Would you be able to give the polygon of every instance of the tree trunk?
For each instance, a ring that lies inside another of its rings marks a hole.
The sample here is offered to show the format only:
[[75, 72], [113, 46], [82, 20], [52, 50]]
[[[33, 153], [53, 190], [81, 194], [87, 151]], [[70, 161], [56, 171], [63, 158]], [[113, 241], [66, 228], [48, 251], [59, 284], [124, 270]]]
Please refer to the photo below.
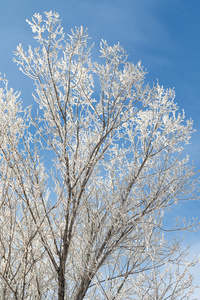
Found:
[[65, 292], [65, 281], [64, 270], [62, 266], [62, 263], [61, 263], [59, 268], [58, 275], [58, 300], [64, 300]]

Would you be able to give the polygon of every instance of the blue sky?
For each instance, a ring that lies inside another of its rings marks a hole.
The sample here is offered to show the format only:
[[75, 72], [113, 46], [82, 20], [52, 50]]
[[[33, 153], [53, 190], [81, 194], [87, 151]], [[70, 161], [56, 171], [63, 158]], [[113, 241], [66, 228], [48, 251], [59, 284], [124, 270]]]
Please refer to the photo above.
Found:
[[175, 87], [176, 91], [176, 100], [180, 108], [185, 110], [187, 117], [194, 119], [194, 126], [198, 131], [193, 137], [192, 146], [190, 150], [193, 156], [195, 163], [200, 165], [198, 151], [200, 144], [200, 120], [199, 116], [200, 104], [200, 86], [199, 82], [200, 76], [200, 61], [199, 57], [200, 49], [200, 20], [199, 15], [200, 1], [196, 0], [191, 1], [185, 0], [112, 0], [103, 0], [99, 1], [91, 0], [37, 0], [33, 1], [21, 0], [1, 0], [0, 21], [0, 72], [6, 74], [11, 86], [22, 92], [22, 96], [24, 103], [30, 104], [32, 101], [28, 87], [31, 88], [32, 82], [22, 74], [18, 70], [17, 66], [12, 62], [13, 54], [18, 43], [22, 43], [24, 46], [32, 43], [32, 34], [28, 25], [25, 20], [30, 19], [35, 12], [40, 12], [52, 10], [57, 11], [62, 19], [62, 24], [66, 32], [69, 32], [72, 27], [81, 25], [88, 28], [89, 34], [96, 45], [93, 51], [98, 50], [98, 46], [101, 39], [106, 39], [109, 44], [113, 44], [119, 41], [129, 53], [129, 60], [136, 62], [141, 59], [143, 65], [148, 71], [147, 79], [151, 84], [158, 79], [160, 84], [166, 88], [171, 87]]
[[[25, 20], [30, 19], [34, 13], [52, 10], [58, 12], [62, 20], [62, 25], [67, 33], [72, 27], [81, 25], [88, 28], [89, 35], [95, 43], [94, 56], [97, 54], [99, 43], [103, 37], [110, 45], [120, 42], [129, 55], [129, 60], [135, 62], [141, 59], [142, 65], [148, 70], [147, 79], [152, 85], [158, 79], [160, 84], [167, 88], [175, 87], [176, 93], [176, 101], [181, 109], [185, 109], [186, 117], [194, 119], [194, 127], [197, 131], [193, 136], [191, 144], [187, 149], [196, 166], [200, 168], [200, 72], [200, 20], [199, 16], [200, 6], [200, 0], [120, 0], [56, 0], [0, 0], [1, 7], [0, 12], [0, 72], [6, 75], [11, 87], [22, 92], [21, 96], [25, 106], [34, 102], [31, 96], [32, 88], [32, 81], [25, 77], [18, 69], [17, 65], [12, 62], [14, 52], [18, 44], [22, 43], [25, 47], [32, 43], [32, 32]], [[193, 202], [182, 207], [182, 209], [177, 208], [180, 214], [186, 214], [186, 217], [199, 216], [200, 208], [200, 203]], [[187, 238], [196, 253], [200, 248], [200, 232], [189, 237], [187, 234]]]

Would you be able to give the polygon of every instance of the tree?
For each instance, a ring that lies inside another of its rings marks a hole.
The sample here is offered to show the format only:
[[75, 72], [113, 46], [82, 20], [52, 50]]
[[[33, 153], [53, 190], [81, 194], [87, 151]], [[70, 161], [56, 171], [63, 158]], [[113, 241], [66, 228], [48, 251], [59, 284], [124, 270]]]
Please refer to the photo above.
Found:
[[[9, 89], [7, 81], [3, 78], [0, 93], [0, 192], [1, 196], [0, 211], [0, 253], [1, 257], [0, 280], [1, 299], [151, 299], [185, 299], [193, 292], [192, 277], [188, 275], [188, 268], [198, 262], [194, 261], [187, 263], [185, 250], [181, 250], [180, 241], [165, 241], [163, 234], [163, 214], [169, 207], [181, 200], [198, 198], [196, 193], [198, 180], [194, 178], [194, 167], [190, 164], [188, 156], [183, 157], [183, 146], [188, 143], [192, 132], [192, 120], [184, 121], [184, 112], [180, 114], [174, 100], [175, 94], [173, 89], [164, 90], [158, 83], [152, 87], [144, 84], [145, 72], [139, 63], [135, 65], [127, 61], [127, 55], [120, 45], [109, 46], [105, 40], [100, 43], [100, 62], [92, 62], [90, 56], [92, 47], [87, 47], [88, 33], [81, 27], [76, 29], [66, 38], [57, 13], [45, 12], [45, 21], [40, 14], [35, 14], [29, 23], [40, 47], [24, 52], [21, 44], [17, 48], [15, 62], [20, 66], [20, 70], [34, 81], [35, 89], [34, 99], [40, 106], [34, 117], [30, 107], [24, 110], [18, 94]], [[189, 230], [196, 224], [187, 224], [184, 228]]]

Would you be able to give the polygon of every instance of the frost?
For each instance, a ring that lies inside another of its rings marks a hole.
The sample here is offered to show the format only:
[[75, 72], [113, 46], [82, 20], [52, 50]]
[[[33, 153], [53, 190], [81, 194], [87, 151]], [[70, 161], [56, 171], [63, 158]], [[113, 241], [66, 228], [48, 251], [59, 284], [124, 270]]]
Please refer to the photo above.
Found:
[[30, 46], [25, 51], [20, 43], [16, 48], [15, 61], [21, 71], [33, 81], [35, 89], [33, 98], [39, 108], [33, 114], [30, 106], [24, 111], [19, 99], [20, 95], [9, 88], [4, 76], [0, 76], [0, 254], [1, 261], [0, 272], [0, 298], [5, 299], [93, 299], [176, 299], [189, 297], [193, 291], [193, 282], [188, 270], [199, 260], [187, 261], [187, 251], [181, 248], [180, 240], [166, 241], [163, 232], [167, 230], [190, 230], [197, 229], [199, 225], [197, 220], [178, 222], [174, 228], [163, 228], [163, 218], [166, 211], [175, 204], [187, 199], [199, 199], [199, 179], [194, 177], [195, 172], [188, 156], [184, 157], [184, 145], [189, 142], [192, 131], [192, 120], [186, 120], [184, 111], [180, 112], [175, 102], [175, 91], [156, 84], [152, 88], [145, 84], [145, 73], [140, 61], [136, 64], [129, 62], [127, 53], [119, 43], [111, 46], [103, 39], [100, 44], [100, 62], [93, 62], [91, 56], [92, 46], [87, 31], [82, 26], [73, 28], [70, 34], [65, 36], [58, 13], [51, 11], [44, 14], [35, 14], [29, 23], [39, 47], [34, 48]]

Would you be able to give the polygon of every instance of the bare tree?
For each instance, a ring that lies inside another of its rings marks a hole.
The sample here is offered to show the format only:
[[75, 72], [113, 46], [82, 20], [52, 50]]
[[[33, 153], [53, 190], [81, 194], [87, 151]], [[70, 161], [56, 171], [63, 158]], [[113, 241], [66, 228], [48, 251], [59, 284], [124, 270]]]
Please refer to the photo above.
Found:
[[[0, 284], [1, 299], [113, 299], [160, 299], [186, 299], [192, 292], [192, 278], [188, 275], [188, 267], [196, 262], [185, 263], [185, 251], [181, 250], [179, 242], [165, 241], [162, 235], [163, 225], [163, 214], [173, 204], [186, 199], [195, 199], [198, 181], [194, 179], [195, 172], [187, 157], [183, 156], [183, 146], [188, 143], [192, 132], [192, 120], [184, 121], [184, 113], [178, 113], [178, 108], [174, 101], [175, 93], [172, 89], [165, 90], [157, 84], [152, 87], [144, 84], [145, 72], [139, 63], [135, 65], [127, 61], [127, 55], [119, 44], [112, 47], [103, 40], [100, 45], [100, 62], [92, 62], [90, 55], [92, 47], [87, 46], [88, 36], [82, 27], [72, 30], [71, 35], [65, 36], [57, 13], [47, 12], [45, 21], [40, 14], [35, 14], [29, 23], [40, 47], [24, 52], [21, 44], [17, 48], [15, 60], [23, 73], [33, 79], [35, 87], [34, 99], [39, 105], [39, 109], [34, 117], [30, 107], [23, 111], [18, 95], [11, 90], [5, 80], [0, 92], [0, 192], [1, 196], [0, 211], [0, 249], [1, 253]], [[194, 226], [189, 224], [185, 229]]]

